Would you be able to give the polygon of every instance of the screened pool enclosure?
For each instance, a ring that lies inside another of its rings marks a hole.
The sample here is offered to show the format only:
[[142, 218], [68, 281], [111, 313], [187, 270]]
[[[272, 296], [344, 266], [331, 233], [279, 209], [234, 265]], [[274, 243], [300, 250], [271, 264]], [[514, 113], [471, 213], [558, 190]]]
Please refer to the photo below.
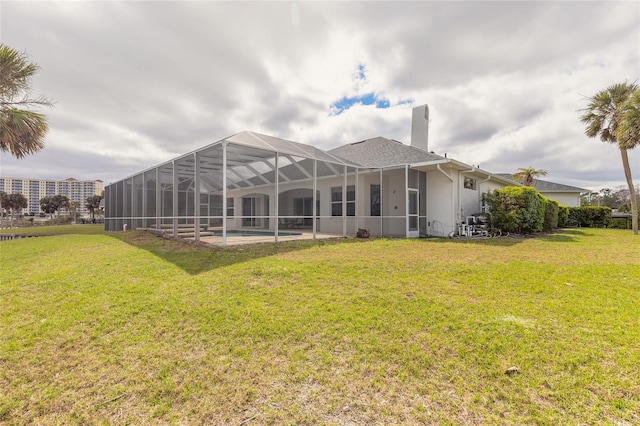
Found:
[[419, 236], [426, 231], [426, 184], [425, 173], [403, 165], [375, 168], [365, 167], [311, 146], [251, 132], [242, 132], [107, 186], [105, 190], [105, 230], [110, 231], [153, 229], [178, 237], [188, 238], [213, 244], [226, 245], [245, 242], [276, 241], [306, 238], [312, 239], [355, 235], [359, 228], [368, 229], [372, 236]]

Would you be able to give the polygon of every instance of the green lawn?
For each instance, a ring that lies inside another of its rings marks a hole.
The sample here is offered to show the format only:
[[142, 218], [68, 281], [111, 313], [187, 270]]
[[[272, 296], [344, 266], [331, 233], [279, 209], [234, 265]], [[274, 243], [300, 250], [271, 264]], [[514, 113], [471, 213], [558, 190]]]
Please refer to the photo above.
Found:
[[52, 235], [75, 234], [101, 234], [104, 230], [104, 225], [100, 224], [75, 224], [73, 225], [39, 226], [20, 227], [12, 228], [0, 229], [0, 234], [27, 235]]
[[[640, 424], [640, 239], [627, 230], [571, 229], [547, 237], [474, 241], [410, 239], [343, 240], [256, 245], [237, 248], [204, 248], [158, 238], [139, 232], [85, 235], [71, 234], [1, 242], [0, 247], [0, 423], [13, 424], [500, 424]], [[504, 372], [515, 365], [521, 372], [509, 375]]]

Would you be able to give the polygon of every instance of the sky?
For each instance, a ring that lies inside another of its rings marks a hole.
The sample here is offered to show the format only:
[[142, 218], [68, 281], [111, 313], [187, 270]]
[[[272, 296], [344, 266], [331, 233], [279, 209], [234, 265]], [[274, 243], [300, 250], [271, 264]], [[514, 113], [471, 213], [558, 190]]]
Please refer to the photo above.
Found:
[[[327, 149], [378, 136], [410, 143], [412, 107], [429, 104], [429, 150], [495, 173], [513, 173], [524, 166], [547, 170], [546, 180], [595, 190], [626, 185], [618, 147], [585, 136], [579, 116], [591, 96], [615, 83], [640, 81], [640, 2], [597, 2], [591, 1], [519, 2], [216, 2], [140, 1], [42, 2], [0, 1], [0, 40], [25, 54], [41, 68], [33, 81], [33, 95], [44, 95], [56, 102], [53, 108], [40, 110], [48, 116], [50, 128], [42, 151], [19, 161], [7, 153], [0, 154], [2, 177], [102, 180], [106, 185], [244, 130], [254, 131]], [[634, 149], [629, 157], [636, 184], [640, 183], [640, 148]]]

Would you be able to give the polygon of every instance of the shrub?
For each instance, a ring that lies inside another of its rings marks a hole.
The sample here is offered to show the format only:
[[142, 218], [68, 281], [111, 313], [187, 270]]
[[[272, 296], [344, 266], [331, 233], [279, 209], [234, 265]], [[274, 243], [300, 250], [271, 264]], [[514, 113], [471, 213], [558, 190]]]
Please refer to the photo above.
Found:
[[491, 225], [508, 232], [521, 233], [530, 233], [542, 231], [545, 215], [545, 199], [538, 191], [530, 187], [509, 186], [486, 194], [485, 201], [490, 210], [491, 216]]
[[581, 227], [608, 227], [612, 221], [612, 210], [610, 207], [602, 206], [583, 206], [579, 207], [570, 207], [567, 223], [568, 226]]
[[543, 231], [549, 232], [558, 227], [558, 222], [559, 202], [545, 198], [544, 201], [545, 207], [543, 227]]
[[557, 225], [559, 228], [563, 228], [567, 226], [567, 223], [569, 215], [569, 207], [559, 204], [558, 207], [558, 221]]
[[50, 225], [62, 225], [69, 224], [72, 222], [72, 218], [69, 216], [60, 216], [62, 217], [57, 217], [52, 219], [47, 223]]
[[631, 225], [630, 221], [626, 218], [612, 218], [612, 220], [609, 226], [609, 228], [622, 229], [631, 229]]

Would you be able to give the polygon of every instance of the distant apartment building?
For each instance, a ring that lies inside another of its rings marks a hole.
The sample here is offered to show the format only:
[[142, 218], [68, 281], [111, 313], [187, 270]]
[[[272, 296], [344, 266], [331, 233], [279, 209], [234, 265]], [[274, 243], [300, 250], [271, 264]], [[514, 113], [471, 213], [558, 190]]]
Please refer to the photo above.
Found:
[[23, 214], [30, 213], [41, 213], [39, 200], [45, 196], [62, 195], [67, 196], [70, 201], [78, 201], [81, 205], [77, 211], [80, 214], [87, 214], [86, 203], [87, 198], [94, 195], [101, 195], [103, 191], [103, 180], [91, 180], [81, 181], [73, 178], [69, 178], [64, 180], [52, 180], [25, 178], [12, 178], [0, 177], [0, 190], [8, 194], [17, 193], [21, 194], [27, 199], [28, 205], [22, 212]]

